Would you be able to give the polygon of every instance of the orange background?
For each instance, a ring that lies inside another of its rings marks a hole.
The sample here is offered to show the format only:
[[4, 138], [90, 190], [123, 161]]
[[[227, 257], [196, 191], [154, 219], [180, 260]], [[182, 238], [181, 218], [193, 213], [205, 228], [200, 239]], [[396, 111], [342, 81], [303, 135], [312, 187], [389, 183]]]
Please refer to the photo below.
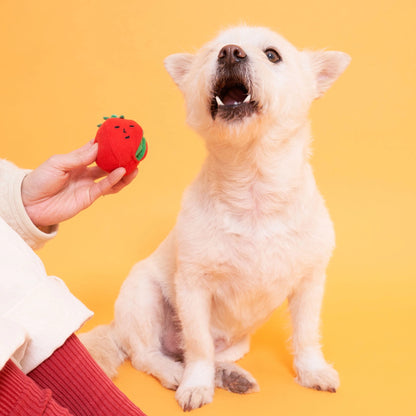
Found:
[[[276, 311], [271, 320], [254, 335], [251, 351], [240, 363], [257, 378], [262, 392], [242, 397], [218, 389], [213, 403], [193, 413], [197, 415], [284, 415], [413, 414], [414, 403], [416, 291], [415, 236], [416, 177], [415, 173], [416, 7], [414, 0], [385, 0], [336, 2], [327, 0], [303, 1], [170, 1], [26, 1], [2, 0], [0, 4], [1, 67], [0, 104], [0, 157], [10, 159], [22, 167], [34, 168], [52, 154], [70, 151], [94, 137], [100, 117], [120, 113], [137, 120], [143, 127], [150, 146], [148, 157], [140, 166], [140, 174], [133, 184], [118, 195], [103, 198], [92, 207], [61, 226], [59, 236], [39, 253], [49, 273], [62, 277], [74, 293], [96, 313], [85, 329], [111, 320], [113, 304], [121, 284], [133, 264], [151, 253], [172, 227], [178, 211], [182, 192], [198, 171], [205, 153], [202, 141], [185, 125], [183, 99], [163, 68], [162, 59], [170, 53], [195, 50], [223, 28], [242, 22], [269, 27], [281, 33], [299, 48], [323, 48], [343, 50], [352, 56], [352, 64], [324, 97], [313, 105], [311, 113], [315, 141], [312, 161], [317, 180], [333, 218], [337, 234], [337, 247], [329, 268], [322, 327], [325, 354], [340, 372], [341, 387], [335, 395], [300, 388], [294, 381], [289, 345], [290, 329], [285, 306]], [[138, 372], [127, 363], [122, 366], [116, 384], [150, 416], [182, 414], [171, 391], [163, 389], [154, 378]]]

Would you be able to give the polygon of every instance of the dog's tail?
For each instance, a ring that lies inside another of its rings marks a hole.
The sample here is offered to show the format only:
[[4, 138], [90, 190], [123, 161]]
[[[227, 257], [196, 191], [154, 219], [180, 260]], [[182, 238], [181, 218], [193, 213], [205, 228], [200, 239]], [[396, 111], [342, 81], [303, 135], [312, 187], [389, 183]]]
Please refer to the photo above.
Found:
[[95, 360], [107, 375], [111, 378], [116, 377], [118, 367], [124, 362], [127, 357], [116, 341], [114, 331], [114, 324], [113, 323], [109, 325], [101, 325], [96, 327], [89, 332], [80, 334], [79, 337], [81, 341]]

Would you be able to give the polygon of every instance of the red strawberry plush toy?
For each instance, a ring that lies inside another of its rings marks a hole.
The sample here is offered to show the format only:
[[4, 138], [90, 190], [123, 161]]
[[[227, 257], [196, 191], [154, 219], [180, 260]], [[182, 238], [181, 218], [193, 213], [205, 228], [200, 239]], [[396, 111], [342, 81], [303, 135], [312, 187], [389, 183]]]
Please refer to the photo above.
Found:
[[99, 167], [107, 172], [110, 172], [119, 167], [124, 167], [126, 170], [126, 175], [134, 171], [138, 164], [146, 156], [148, 147], [145, 139], [143, 136], [143, 131], [137, 122], [113, 115], [110, 117], [104, 117], [104, 123], [100, 125], [94, 141], [98, 143], [98, 150], [96, 162]]

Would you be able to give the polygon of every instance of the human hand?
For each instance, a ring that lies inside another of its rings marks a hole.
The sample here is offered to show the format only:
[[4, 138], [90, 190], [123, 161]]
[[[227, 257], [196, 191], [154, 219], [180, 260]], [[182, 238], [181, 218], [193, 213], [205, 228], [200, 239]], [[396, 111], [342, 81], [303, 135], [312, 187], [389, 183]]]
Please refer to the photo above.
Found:
[[[124, 176], [126, 172], [124, 168], [118, 168], [108, 174], [96, 166], [88, 167], [95, 161], [98, 149], [98, 145], [92, 141], [84, 146], [67, 154], [53, 156], [26, 176], [23, 181], [21, 190], [23, 203], [28, 214], [34, 224], [39, 227], [46, 227], [57, 224], [74, 216], [84, 209], [88, 207], [101, 196], [118, 192], [131, 182], [137, 174], [137, 169], [129, 175]], [[105, 178], [96, 182], [101, 177]]]

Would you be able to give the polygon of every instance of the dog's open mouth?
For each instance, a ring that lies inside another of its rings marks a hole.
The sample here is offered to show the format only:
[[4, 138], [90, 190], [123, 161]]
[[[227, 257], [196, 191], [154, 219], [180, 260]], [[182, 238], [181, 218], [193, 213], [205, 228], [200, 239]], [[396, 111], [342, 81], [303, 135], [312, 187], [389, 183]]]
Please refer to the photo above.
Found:
[[211, 103], [211, 115], [214, 120], [218, 116], [226, 120], [242, 119], [253, 114], [257, 109], [257, 102], [252, 99], [252, 94], [250, 93], [250, 89], [243, 81], [232, 78], [227, 78], [218, 81], [215, 86]]

